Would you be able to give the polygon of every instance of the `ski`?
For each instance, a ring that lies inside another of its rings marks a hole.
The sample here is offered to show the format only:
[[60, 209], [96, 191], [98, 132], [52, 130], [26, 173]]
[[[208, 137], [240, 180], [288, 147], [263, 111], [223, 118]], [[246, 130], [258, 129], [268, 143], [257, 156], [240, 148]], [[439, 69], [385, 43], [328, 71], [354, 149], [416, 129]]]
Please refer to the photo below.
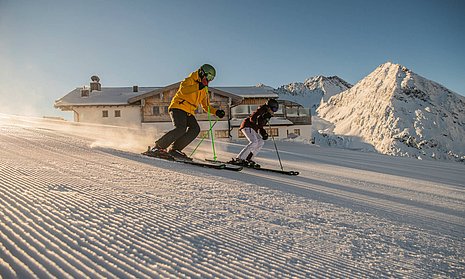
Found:
[[248, 169], [252, 169], [261, 171], [265, 171], [270, 172], [283, 174], [292, 176], [296, 176], [300, 174], [298, 171], [291, 171], [293, 170], [287, 171], [278, 169], [264, 168], [260, 167], [260, 168], [247, 167]]
[[176, 162], [192, 165], [208, 168], [217, 169], [226, 169], [224, 164], [211, 163], [195, 161], [196, 160], [184, 160], [178, 159], [173, 157], [168, 154], [165, 155], [167, 156], [159, 156], [150, 151], [146, 151], [146, 152], [141, 153], [142, 155], [167, 161]]
[[210, 161], [221, 163], [226, 165], [226, 166], [230, 165], [233, 166], [237, 166], [244, 167], [248, 169], [252, 169], [260, 171], [265, 171], [270, 172], [283, 174], [292, 176], [296, 176], [300, 174], [298, 171], [291, 171], [293, 170], [288, 171], [277, 169], [268, 168], [258, 167], [259, 168], [246, 166], [239, 165], [235, 165], [227, 162], [221, 161], [217, 161], [206, 159], [207, 162], [212, 162]]
[[235, 171], [241, 171], [243, 168], [243, 166], [236, 165], [227, 163], [228, 162], [223, 162], [216, 160], [206, 159], [204, 160], [210, 163], [222, 164], [225, 165], [225, 169]]

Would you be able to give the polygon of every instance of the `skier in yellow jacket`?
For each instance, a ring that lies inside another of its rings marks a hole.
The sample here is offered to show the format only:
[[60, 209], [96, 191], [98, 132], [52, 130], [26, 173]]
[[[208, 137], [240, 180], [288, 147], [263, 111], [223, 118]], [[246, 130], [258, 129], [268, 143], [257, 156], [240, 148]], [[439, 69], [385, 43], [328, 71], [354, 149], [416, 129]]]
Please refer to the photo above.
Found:
[[[155, 147], [151, 150], [158, 156], [163, 157], [172, 156], [181, 159], [188, 159], [188, 156], [181, 151], [194, 140], [200, 132], [200, 128], [194, 115], [198, 106], [201, 105], [204, 111], [208, 112], [220, 118], [225, 117], [225, 111], [211, 106], [209, 102], [208, 85], [216, 75], [216, 71], [212, 65], [204, 64], [197, 70], [193, 72], [181, 82], [178, 90], [172, 100], [168, 109], [175, 128], [168, 132], [155, 142]], [[168, 152], [167, 149], [171, 144], [171, 148]]]

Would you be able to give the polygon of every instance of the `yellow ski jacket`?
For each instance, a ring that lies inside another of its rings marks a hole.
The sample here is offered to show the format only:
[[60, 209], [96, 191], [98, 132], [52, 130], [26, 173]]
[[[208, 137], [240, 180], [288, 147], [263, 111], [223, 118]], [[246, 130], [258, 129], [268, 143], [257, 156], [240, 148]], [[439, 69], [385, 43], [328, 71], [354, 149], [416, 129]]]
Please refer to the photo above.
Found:
[[190, 114], [195, 115], [195, 112], [199, 105], [200, 104], [205, 112], [209, 110], [212, 115], [216, 114], [217, 109], [211, 106], [209, 100], [208, 87], [205, 87], [201, 90], [198, 89], [200, 80], [198, 73], [198, 71], [194, 71], [186, 78], [181, 82], [178, 90], [171, 102], [169, 109], [180, 109]]

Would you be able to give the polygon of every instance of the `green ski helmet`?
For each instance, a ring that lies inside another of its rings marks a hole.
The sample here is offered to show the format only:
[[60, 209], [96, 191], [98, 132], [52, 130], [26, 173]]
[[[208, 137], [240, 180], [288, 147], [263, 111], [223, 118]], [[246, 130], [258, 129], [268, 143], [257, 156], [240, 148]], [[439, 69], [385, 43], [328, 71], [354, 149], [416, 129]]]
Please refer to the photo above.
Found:
[[209, 64], [205, 64], [200, 67], [200, 72], [201, 76], [202, 76], [206, 77], [208, 81], [212, 81], [215, 77], [216, 75], [216, 71], [214, 67]]

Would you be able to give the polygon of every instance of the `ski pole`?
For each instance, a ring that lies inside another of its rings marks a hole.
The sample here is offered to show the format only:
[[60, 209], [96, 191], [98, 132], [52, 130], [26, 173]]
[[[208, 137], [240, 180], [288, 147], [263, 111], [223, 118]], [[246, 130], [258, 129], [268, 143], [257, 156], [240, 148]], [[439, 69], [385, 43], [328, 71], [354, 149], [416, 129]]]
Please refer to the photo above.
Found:
[[[211, 119], [210, 106], [210, 104], [208, 104], [208, 117], [210, 125], [210, 131], [209, 129], [211, 136], [212, 146], [213, 156], [213, 160], [216, 161], [217, 159], [215, 148], [214, 139], [213, 127]], [[215, 125], [217, 121], [218, 120], [216, 120]]]
[[271, 130], [271, 125], [269, 121], [268, 123], [270, 130], [270, 132], [274, 145], [277, 155], [280, 165], [282, 172], [283, 170], [283, 168], [279, 153], [277, 147], [273, 134]]
[[192, 157], [193, 155], [204, 140], [208, 134], [209, 134], [211, 129], [215, 126], [218, 121], [218, 120], [217, 118], [211, 127], [210, 130], [207, 131], [207, 133], [205, 133], [202, 137], [200, 141], [191, 153], [189, 157]]

